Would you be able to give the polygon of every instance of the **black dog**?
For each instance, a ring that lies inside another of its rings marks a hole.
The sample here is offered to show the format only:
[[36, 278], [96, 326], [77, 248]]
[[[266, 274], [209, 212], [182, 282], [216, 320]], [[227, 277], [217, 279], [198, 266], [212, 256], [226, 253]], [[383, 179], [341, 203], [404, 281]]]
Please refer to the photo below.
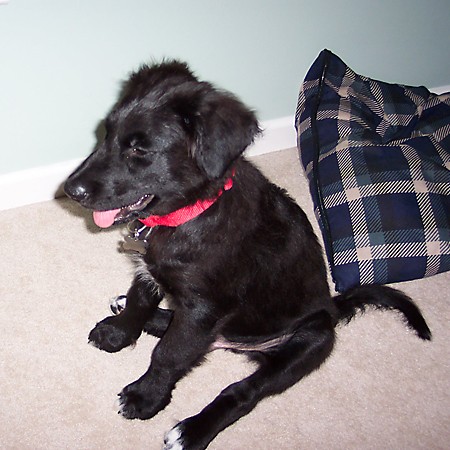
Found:
[[[161, 338], [153, 353], [149, 369], [140, 379], [124, 388], [120, 395], [122, 415], [127, 418], [150, 419], [168, 404], [175, 385], [212, 349], [225, 348], [244, 353], [258, 363], [258, 368], [251, 376], [228, 387], [198, 414], [179, 423], [166, 437], [165, 449], [204, 449], [219, 432], [252, 410], [262, 398], [282, 392], [319, 367], [332, 352], [337, 322], [346, 321], [366, 305], [402, 311], [410, 327], [423, 339], [430, 339], [431, 334], [419, 310], [405, 294], [384, 286], [361, 286], [336, 297], [330, 296], [322, 251], [305, 214], [283, 190], [269, 182], [242, 154], [260, 131], [255, 115], [233, 96], [197, 79], [183, 63], [169, 61], [161, 64], [143, 68], [133, 75], [125, 86], [123, 95], [106, 119], [106, 138], [96, 150], [67, 180], [64, 192], [85, 207], [94, 210], [94, 220], [101, 227], [142, 219], [145, 236], [145, 254], [137, 257], [137, 273], [127, 296], [127, 305], [120, 314], [103, 319], [90, 333], [89, 340], [101, 350], [116, 352], [136, 341], [143, 330]], [[170, 301], [171, 310], [158, 307], [164, 296]]]

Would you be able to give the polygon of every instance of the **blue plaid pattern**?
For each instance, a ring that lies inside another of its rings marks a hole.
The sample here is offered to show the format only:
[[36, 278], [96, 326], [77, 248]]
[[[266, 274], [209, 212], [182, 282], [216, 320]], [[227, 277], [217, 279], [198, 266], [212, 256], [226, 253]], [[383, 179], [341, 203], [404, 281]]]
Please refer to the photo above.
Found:
[[409, 87], [381, 82], [356, 74], [331, 52], [324, 49], [311, 67], [301, 87], [296, 115], [299, 155], [310, 184], [310, 189], [336, 288], [339, 293], [356, 285], [370, 283], [383, 284], [421, 278], [450, 270], [450, 93], [437, 96], [423, 87]]

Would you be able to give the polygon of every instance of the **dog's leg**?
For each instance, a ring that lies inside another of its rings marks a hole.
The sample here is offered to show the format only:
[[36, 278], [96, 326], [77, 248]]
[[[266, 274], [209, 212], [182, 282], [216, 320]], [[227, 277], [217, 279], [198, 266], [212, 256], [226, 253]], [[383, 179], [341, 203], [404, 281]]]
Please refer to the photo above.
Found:
[[158, 307], [151, 316], [149, 320], [145, 324], [143, 330], [147, 333], [160, 338], [164, 335], [169, 326], [174, 314], [172, 310], [160, 308]]
[[164, 450], [173, 450], [204, 449], [218, 433], [251, 411], [262, 398], [282, 392], [319, 367], [329, 355], [333, 347], [334, 341], [334, 329], [327, 313], [321, 312], [316, 314], [300, 329], [296, 333], [290, 341], [274, 351], [257, 355], [260, 366], [256, 372], [245, 379], [229, 386], [210, 404], [197, 415], [184, 420], [175, 427], [166, 435]]
[[212, 326], [206, 318], [202, 321], [194, 312], [193, 317], [185, 311], [179, 312], [175, 310], [172, 322], [153, 352], [149, 369], [141, 378], [124, 388], [119, 395], [121, 403], [120, 414], [129, 419], [148, 419], [152, 417], [165, 407], [170, 401], [172, 392], [176, 383], [196, 365], [202, 361], [203, 356], [207, 353], [214, 338], [210, 332]]
[[[127, 294], [127, 303], [125, 308], [120, 314], [108, 317], [97, 324], [89, 335], [89, 342], [102, 350], [109, 352], [116, 352], [134, 343], [140, 336], [147, 321], [155, 314], [157, 320], [160, 316], [158, 305], [161, 301], [163, 297], [151, 283], [136, 278], [134, 281]], [[163, 325], [160, 325], [158, 329], [160, 331]], [[159, 320], [155, 323], [162, 322]]]

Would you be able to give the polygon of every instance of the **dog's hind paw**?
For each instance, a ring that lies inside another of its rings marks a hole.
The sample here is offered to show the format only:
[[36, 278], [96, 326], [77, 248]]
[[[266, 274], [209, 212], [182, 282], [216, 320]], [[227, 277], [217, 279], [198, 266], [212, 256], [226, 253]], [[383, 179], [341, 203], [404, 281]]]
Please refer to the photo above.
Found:
[[125, 295], [121, 295], [110, 299], [109, 304], [110, 309], [113, 314], [115, 315], [119, 315], [126, 308], [127, 296]]
[[206, 449], [211, 441], [217, 433], [210, 433], [210, 431], [204, 423], [198, 420], [200, 416], [195, 416], [186, 419], [179, 423], [166, 434], [164, 441], [164, 446], [163, 450], [202, 450]]
[[165, 435], [164, 444], [164, 446], [163, 450], [185, 450], [185, 447], [183, 445], [183, 441], [181, 427], [177, 425]]

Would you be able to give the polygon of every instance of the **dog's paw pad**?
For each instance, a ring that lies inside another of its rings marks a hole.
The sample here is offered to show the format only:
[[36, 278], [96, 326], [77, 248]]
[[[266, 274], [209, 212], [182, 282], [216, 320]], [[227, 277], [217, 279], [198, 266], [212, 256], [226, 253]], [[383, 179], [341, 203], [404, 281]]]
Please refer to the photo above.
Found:
[[162, 450], [182, 450], [185, 448], [183, 444], [182, 431], [180, 425], [178, 425], [175, 427], [166, 434], [164, 441], [164, 449]]

